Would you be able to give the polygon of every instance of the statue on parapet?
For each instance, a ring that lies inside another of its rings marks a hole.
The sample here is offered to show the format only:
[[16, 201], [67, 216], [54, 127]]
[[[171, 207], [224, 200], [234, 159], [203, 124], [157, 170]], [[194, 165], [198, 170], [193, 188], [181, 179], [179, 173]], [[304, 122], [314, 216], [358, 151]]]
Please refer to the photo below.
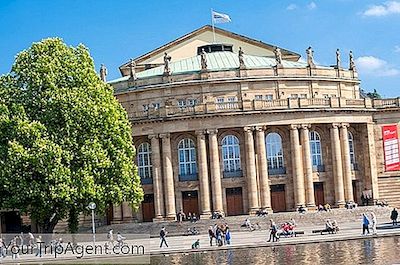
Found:
[[169, 65], [171, 60], [171, 56], [169, 56], [165, 51], [164, 56], [164, 75], [170, 75], [171, 73], [170, 65]]
[[239, 47], [238, 53], [239, 65], [239, 69], [245, 69], [246, 67], [244, 60], [244, 53], [241, 47]]
[[349, 70], [356, 71], [356, 68], [354, 58], [353, 53], [351, 50], [349, 53]]
[[203, 71], [207, 71], [207, 56], [205, 51], [204, 48], [203, 48], [200, 55], [201, 61], [201, 70]]
[[104, 64], [101, 64], [100, 71], [100, 77], [103, 82], [106, 82], [106, 78], [107, 74], [108, 74], [107, 69]]
[[282, 67], [282, 54], [280, 48], [276, 47], [275, 47], [274, 51], [276, 64], [277, 67]]
[[338, 48], [336, 51], [336, 68], [339, 69], [340, 69], [341, 65], [341, 62], [340, 51]]
[[311, 46], [309, 47], [308, 47], [306, 51], [307, 59], [307, 63], [309, 67], [313, 68], [315, 67], [314, 58], [314, 51], [313, 51]]
[[130, 59], [130, 61], [128, 65], [129, 67], [130, 74], [130, 78], [133, 78], [131, 79], [135, 80], [137, 79], [136, 74], [136, 69], [135, 71], [136, 64], [134, 60], [132, 59]]

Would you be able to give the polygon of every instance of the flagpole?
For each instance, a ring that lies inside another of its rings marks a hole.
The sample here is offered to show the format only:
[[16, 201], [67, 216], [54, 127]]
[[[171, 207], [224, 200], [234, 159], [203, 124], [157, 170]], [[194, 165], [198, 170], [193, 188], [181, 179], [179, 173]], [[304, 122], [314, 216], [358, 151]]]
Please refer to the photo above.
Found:
[[212, 23], [213, 37], [213, 43], [216, 43], [215, 31], [214, 22], [213, 14], [213, 10], [211, 7], [211, 19]]

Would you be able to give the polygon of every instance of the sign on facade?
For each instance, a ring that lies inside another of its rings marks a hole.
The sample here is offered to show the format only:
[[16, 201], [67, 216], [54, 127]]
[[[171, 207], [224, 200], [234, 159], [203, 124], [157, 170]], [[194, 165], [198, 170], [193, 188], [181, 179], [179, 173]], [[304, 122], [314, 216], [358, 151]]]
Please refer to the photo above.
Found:
[[389, 126], [384, 126], [382, 127], [382, 131], [384, 147], [384, 151], [385, 167], [386, 171], [396, 171], [400, 170], [399, 144], [397, 125], [387, 125]]

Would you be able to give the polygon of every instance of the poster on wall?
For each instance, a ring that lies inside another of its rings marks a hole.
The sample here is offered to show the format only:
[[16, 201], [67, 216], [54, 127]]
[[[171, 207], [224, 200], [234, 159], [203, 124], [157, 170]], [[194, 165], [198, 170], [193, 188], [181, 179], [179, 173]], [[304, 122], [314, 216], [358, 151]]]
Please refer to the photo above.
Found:
[[382, 127], [383, 142], [384, 146], [384, 151], [385, 167], [386, 171], [396, 171], [400, 170], [399, 144], [397, 125], [388, 125]]

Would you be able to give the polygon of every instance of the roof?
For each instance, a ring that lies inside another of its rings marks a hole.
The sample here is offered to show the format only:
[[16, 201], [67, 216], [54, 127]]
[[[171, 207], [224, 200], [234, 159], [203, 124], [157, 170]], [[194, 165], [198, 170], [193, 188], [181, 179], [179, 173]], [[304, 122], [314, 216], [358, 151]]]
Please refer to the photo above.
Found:
[[[143, 61], [157, 54], [162, 53], [170, 48], [183, 42], [203, 32], [207, 31], [211, 31], [213, 30], [211, 25], [206, 25], [193, 31], [166, 44], [159, 47], [145, 54], [140, 56], [133, 59], [138, 65]], [[214, 27], [215, 33], [216, 33], [238, 39], [242, 41], [249, 43], [253, 45], [271, 50], [274, 50], [277, 46], [265, 43], [261, 41], [257, 40], [235, 33], [225, 30], [220, 28]], [[283, 59], [291, 59], [296, 61], [300, 58], [299, 54], [280, 47]], [[129, 61], [119, 67], [122, 74], [122, 68], [128, 67]]]
[[[238, 69], [239, 67], [239, 58], [237, 53], [225, 51], [219, 52], [207, 53], [207, 71], [218, 71]], [[201, 55], [195, 56], [170, 63], [171, 74], [174, 75], [192, 73], [201, 71]], [[244, 54], [244, 61], [247, 69], [268, 68], [273, 68], [276, 64], [275, 58], [249, 55]], [[153, 68], [137, 73], [136, 75], [138, 79], [153, 77], [163, 75], [164, 69], [164, 65]], [[307, 67], [307, 63], [303, 62], [295, 62], [286, 60], [282, 60], [282, 64], [284, 68], [303, 68]], [[113, 83], [124, 81], [129, 79], [128, 75], [108, 82]], [[317, 66], [320, 68], [324, 66]]]

